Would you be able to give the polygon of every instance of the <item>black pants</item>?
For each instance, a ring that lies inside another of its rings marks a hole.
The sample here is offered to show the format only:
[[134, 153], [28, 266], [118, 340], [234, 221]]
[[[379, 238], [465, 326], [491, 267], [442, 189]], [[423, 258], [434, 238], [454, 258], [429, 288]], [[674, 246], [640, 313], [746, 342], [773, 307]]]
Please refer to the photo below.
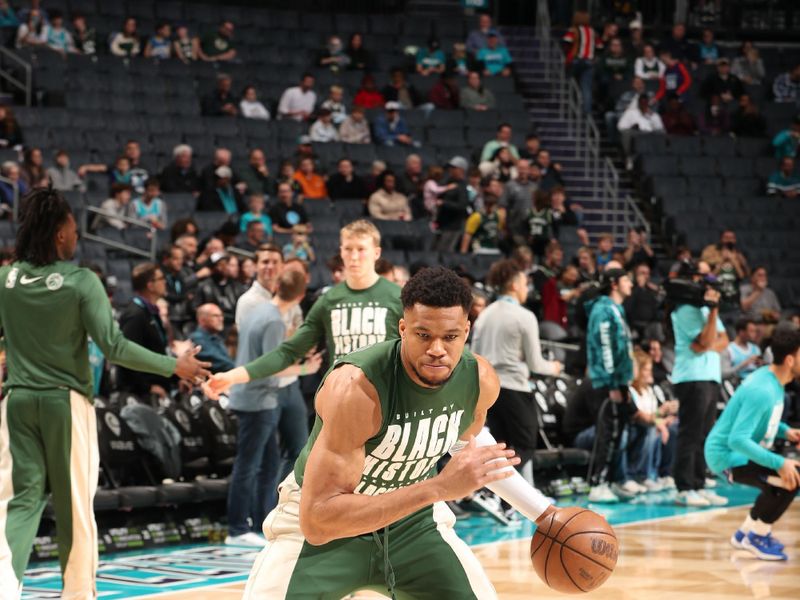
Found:
[[696, 381], [674, 384], [674, 390], [679, 402], [679, 424], [673, 475], [678, 491], [701, 490], [705, 486], [706, 465], [704, 455], [704, 446], [705, 440], [715, 421], [716, 415], [716, 404], [720, 396], [719, 384], [712, 381]]
[[622, 450], [622, 437], [628, 422], [635, 409], [630, 401], [627, 387], [622, 387], [620, 391], [622, 395], [622, 402], [615, 402], [609, 399], [610, 388], [602, 388], [594, 389], [591, 393], [597, 397], [605, 399], [601, 406], [597, 419], [595, 444], [589, 471], [589, 484], [594, 486], [604, 483], [615, 482], [619, 479], [617, 471], [620, 464], [620, 454]]
[[766, 483], [769, 476], [779, 477], [778, 472], [749, 461], [747, 465], [731, 469], [732, 478], [734, 482], [758, 488], [762, 491], [757, 498], [750, 512], [750, 518], [769, 524], [773, 524], [780, 518], [792, 503], [798, 490], [792, 491]]
[[538, 441], [539, 424], [538, 419], [538, 408], [532, 392], [524, 392], [501, 388], [497, 400], [488, 412], [487, 417], [487, 424], [493, 436], [499, 441], [504, 442], [510, 447], [514, 449], [521, 459], [520, 464], [516, 467], [520, 472], [528, 461], [532, 460]]

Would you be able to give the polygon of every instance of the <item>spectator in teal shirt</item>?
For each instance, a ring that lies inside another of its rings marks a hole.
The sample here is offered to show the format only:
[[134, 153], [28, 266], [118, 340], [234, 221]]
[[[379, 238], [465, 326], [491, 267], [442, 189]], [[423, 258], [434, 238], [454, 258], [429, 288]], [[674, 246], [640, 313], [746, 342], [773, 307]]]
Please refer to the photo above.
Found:
[[795, 118], [790, 127], [778, 133], [772, 141], [772, 145], [775, 149], [775, 157], [781, 159], [788, 157], [795, 157], [797, 152], [800, 141], [800, 116]]
[[15, 13], [13, 7], [12, 8], [6, 0], [0, 0], [0, 28], [15, 28], [19, 26], [20, 22]]
[[484, 64], [484, 75], [489, 76], [501, 75], [504, 76], [510, 76], [511, 72], [510, 66], [513, 61], [506, 47], [499, 45], [499, 41], [498, 33], [494, 30], [490, 30], [487, 35], [488, 46], [478, 51], [476, 58]]
[[425, 76], [443, 73], [445, 69], [446, 59], [444, 52], [440, 48], [440, 44], [438, 39], [431, 37], [428, 42], [427, 47], [419, 49], [416, 58], [416, 68], [417, 72]]
[[800, 193], [800, 178], [795, 174], [794, 169], [795, 164], [793, 158], [787, 156], [782, 159], [779, 170], [770, 175], [767, 186], [767, 194], [771, 196], [780, 196], [790, 198], [796, 198]]
[[267, 238], [271, 239], [273, 235], [272, 220], [264, 211], [265, 205], [265, 197], [261, 194], [251, 194], [248, 198], [248, 203], [249, 211], [242, 215], [240, 221], [240, 230], [243, 234], [245, 232], [249, 223], [254, 220], [259, 220], [263, 223], [265, 235]]

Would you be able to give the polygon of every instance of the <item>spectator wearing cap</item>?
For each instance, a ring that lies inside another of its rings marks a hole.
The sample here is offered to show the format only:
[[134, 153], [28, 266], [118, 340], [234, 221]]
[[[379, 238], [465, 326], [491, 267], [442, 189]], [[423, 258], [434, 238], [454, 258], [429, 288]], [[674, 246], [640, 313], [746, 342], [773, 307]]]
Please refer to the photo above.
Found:
[[278, 183], [277, 194], [277, 203], [273, 204], [269, 211], [269, 215], [272, 221], [274, 231], [278, 233], [291, 233], [296, 225], [302, 224], [306, 226], [309, 222], [308, 216], [302, 204], [298, 203], [291, 185], [287, 182]]
[[162, 190], [167, 193], [191, 193], [195, 194], [199, 193], [200, 181], [192, 162], [193, 155], [191, 146], [184, 144], [180, 144], [174, 148], [172, 153], [173, 159], [171, 163], [164, 168], [159, 177]]
[[327, 108], [321, 108], [318, 112], [318, 118], [312, 125], [309, 131], [309, 135], [312, 141], [320, 143], [336, 142], [340, 141], [340, 137], [339, 132], [333, 123], [331, 111]]
[[447, 184], [454, 184], [441, 194], [436, 202], [437, 207], [436, 220], [436, 239], [434, 245], [435, 250], [443, 252], [453, 252], [462, 235], [467, 217], [467, 210], [469, 206], [469, 195], [467, 190], [466, 175], [469, 166], [467, 160], [460, 156], [455, 156], [447, 163], [448, 171]]
[[483, 111], [495, 108], [496, 102], [494, 95], [491, 90], [485, 87], [482, 82], [480, 73], [476, 71], [470, 71], [467, 76], [467, 85], [461, 89], [460, 96], [460, 105], [463, 109]]
[[438, 39], [434, 37], [430, 37], [425, 47], [419, 49], [416, 56], [416, 69], [417, 73], [426, 76], [443, 73], [446, 65], [446, 58], [444, 53], [441, 49]]
[[744, 88], [738, 77], [730, 72], [730, 62], [728, 58], [722, 57], [717, 60], [717, 71], [706, 78], [701, 87], [701, 96], [708, 101], [714, 96], [719, 96], [725, 106], [730, 105], [744, 93]]
[[231, 92], [232, 80], [227, 74], [219, 73], [216, 79], [216, 89], [207, 96], [203, 98], [201, 105], [203, 115], [208, 116], [237, 116], [238, 112], [238, 98]]
[[367, 195], [366, 185], [362, 177], [361, 177], [354, 172], [353, 163], [347, 158], [342, 158], [338, 161], [337, 168], [337, 173], [333, 174], [328, 180], [327, 187], [329, 195], [332, 200], [345, 199], [364, 199]]
[[115, 56], [128, 58], [138, 56], [141, 51], [139, 37], [136, 30], [137, 26], [136, 19], [129, 17], [124, 20], [121, 31], [117, 32], [111, 37], [110, 44], [110, 52]]
[[223, 212], [229, 215], [234, 215], [244, 213], [244, 205], [240, 194], [236, 187], [232, 186], [233, 170], [228, 166], [218, 166], [214, 172], [214, 188], [206, 189], [201, 195], [198, 202], [197, 210], [202, 211], [210, 211]]
[[490, 15], [485, 13], [481, 13], [478, 18], [478, 28], [470, 32], [466, 41], [466, 49], [470, 52], [477, 55], [480, 50], [488, 46], [488, 40], [489, 32], [492, 31], [498, 36], [498, 43], [502, 46], [506, 45], [503, 37], [496, 32], [492, 27], [492, 19]]
[[239, 104], [239, 110], [244, 118], [264, 120], [269, 121], [271, 117], [270, 112], [258, 98], [256, 89], [254, 85], [249, 85], [244, 88], [242, 99]]
[[198, 355], [200, 359], [211, 363], [211, 369], [215, 372], [222, 372], [234, 368], [235, 364], [226, 348], [224, 340], [221, 336], [225, 326], [223, 313], [219, 306], [212, 303], [207, 303], [198, 307], [196, 312], [197, 328], [188, 338], [201, 349]]
[[629, 23], [629, 32], [630, 36], [625, 45], [627, 55], [632, 56], [639, 57], [643, 56], [645, 47], [647, 45], [643, 36], [643, 30], [641, 20], [635, 19]]
[[206, 304], [213, 304], [220, 308], [223, 315], [225, 328], [234, 324], [235, 309], [238, 298], [236, 282], [228, 277], [228, 267], [229, 255], [224, 252], [214, 252], [209, 259], [209, 265], [211, 269], [211, 276], [203, 280], [199, 285], [191, 304], [195, 310]]
[[701, 63], [708, 65], [718, 64], [721, 55], [720, 50], [715, 40], [713, 31], [709, 28], [705, 28], [702, 32], [701, 42], [698, 44], [697, 51], [697, 57]]
[[237, 52], [232, 41], [235, 28], [233, 22], [229, 20], [224, 20], [216, 31], [208, 33], [200, 40], [198, 56], [201, 60], [209, 62], [228, 62], [232, 61], [236, 58]]
[[490, 29], [487, 33], [487, 45], [477, 52], [476, 58], [483, 63], [484, 67], [483, 76], [495, 76], [500, 75], [506, 77], [511, 76], [511, 66], [513, 61], [509, 52], [506, 46], [499, 43], [500, 40], [498, 32]]
[[381, 91], [386, 102], [398, 102], [403, 109], [410, 109], [420, 104], [421, 98], [415, 87], [407, 83], [404, 71], [400, 68], [393, 68], [390, 73], [390, 83], [385, 86]]
[[84, 181], [78, 176], [77, 172], [70, 167], [70, 161], [68, 153], [63, 150], [59, 150], [55, 156], [55, 165], [47, 168], [46, 173], [55, 189], [59, 191], [70, 191], [82, 189], [84, 186]]
[[795, 164], [793, 158], [789, 157], [783, 157], [780, 162], [780, 169], [769, 176], [767, 187], [767, 194], [771, 196], [778, 196], [788, 198], [796, 198], [800, 193], [800, 179], [794, 171]]
[[454, 72], [444, 72], [438, 81], [432, 88], [429, 93], [429, 101], [433, 104], [435, 108], [443, 110], [453, 110], [458, 109], [460, 104], [459, 97], [459, 91]]
[[292, 119], [298, 121], [307, 121], [314, 111], [316, 100], [316, 95], [313, 90], [315, 79], [310, 73], [304, 73], [301, 78], [300, 85], [288, 88], [284, 91], [279, 102], [278, 109], [279, 118], [284, 119]]
[[302, 196], [307, 200], [322, 200], [328, 198], [328, 193], [325, 181], [319, 174], [315, 172], [315, 167], [313, 159], [309, 158], [304, 158], [299, 162], [298, 169], [292, 178], [300, 184], [302, 191]]
[[350, 115], [342, 122], [339, 131], [341, 141], [350, 144], [370, 144], [372, 141], [369, 124], [364, 113], [364, 110], [361, 106], [355, 105], [352, 110]]
[[[210, 190], [216, 187], [217, 181], [216, 171], [219, 167], [224, 166], [231, 168], [232, 172], [232, 183], [238, 184], [238, 177], [232, 169], [232, 155], [229, 149], [225, 148], [216, 148], [211, 163], [204, 167], [200, 174], [201, 184], [201, 191], [205, 191]], [[241, 186], [243, 190], [245, 186]]]
[[374, 219], [381, 220], [407, 221], [411, 219], [411, 212], [407, 196], [397, 191], [396, 186], [396, 177], [394, 173], [390, 171], [385, 171], [379, 178], [378, 188], [369, 198], [367, 203], [369, 215]]
[[796, 116], [792, 122], [790, 127], [776, 134], [772, 141], [772, 145], [775, 151], [775, 158], [780, 159], [788, 157], [793, 158], [797, 155], [800, 142], [800, 116]]
[[500, 123], [497, 128], [495, 139], [487, 142], [482, 149], [480, 157], [480, 162], [490, 161], [499, 147], [507, 146], [511, 154], [515, 161], [519, 159], [519, 153], [515, 145], [511, 142], [512, 136], [512, 126], [508, 123]]
[[171, 50], [172, 44], [171, 39], [171, 28], [169, 23], [161, 22], [156, 26], [155, 33], [147, 42], [144, 51], [144, 58], [152, 58], [160, 60], [167, 60], [171, 58]]
[[354, 108], [359, 107], [363, 109], [368, 109], [377, 108], [383, 106], [386, 101], [382, 93], [377, 89], [374, 77], [370, 74], [365, 74], [362, 79], [361, 84], [353, 100]]
[[797, 62], [789, 71], [782, 73], [776, 77], [773, 86], [773, 93], [775, 102], [784, 103], [794, 103], [800, 105], [800, 62]]
[[375, 140], [378, 144], [386, 146], [392, 146], [397, 145], [410, 146], [415, 145], [406, 122], [400, 115], [401, 104], [396, 101], [391, 101], [386, 103], [385, 108], [385, 113], [377, 117], [374, 124], [374, 132]]

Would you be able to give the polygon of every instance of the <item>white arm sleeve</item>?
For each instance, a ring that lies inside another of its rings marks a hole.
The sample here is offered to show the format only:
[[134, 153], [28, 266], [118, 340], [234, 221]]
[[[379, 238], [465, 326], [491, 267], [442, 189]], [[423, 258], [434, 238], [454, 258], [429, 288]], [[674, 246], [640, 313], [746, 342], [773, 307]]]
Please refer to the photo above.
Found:
[[[512, 506], [531, 521], [535, 521], [550, 505], [550, 501], [539, 491], [533, 487], [512, 467], [505, 467], [514, 471], [514, 475], [509, 478], [491, 483], [486, 487]], [[498, 442], [485, 427], [475, 438], [476, 442], [479, 447], [494, 445]], [[451, 456], [463, 449], [467, 444], [459, 440], [449, 451]]]

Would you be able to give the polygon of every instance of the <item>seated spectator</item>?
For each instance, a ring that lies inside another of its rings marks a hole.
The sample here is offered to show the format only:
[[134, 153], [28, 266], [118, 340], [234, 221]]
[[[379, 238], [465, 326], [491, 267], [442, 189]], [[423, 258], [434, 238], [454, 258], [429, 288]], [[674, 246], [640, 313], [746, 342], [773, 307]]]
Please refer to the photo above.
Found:
[[12, 6], [10, 6], [7, 0], [0, 0], [0, 29], [15, 29], [20, 25], [19, 20]]
[[[721, 232], [719, 241], [718, 243], [710, 244], [703, 249], [700, 259], [708, 264], [713, 272], [723, 261], [723, 251], [727, 250], [734, 253], [731, 258], [744, 273], [749, 274], [750, 269], [744, 254], [737, 249], [737, 240], [735, 232], [730, 229], [726, 229]], [[682, 255], [678, 260], [685, 260], [688, 258]], [[688, 259], [692, 258], [689, 255]]]
[[788, 71], [777, 76], [773, 84], [773, 93], [775, 102], [800, 104], [800, 62], [798, 62]]
[[435, 108], [445, 110], [454, 110], [459, 108], [459, 91], [454, 72], [444, 72], [440, 78], [429, 93], [429, 100]]
[[347, 117], [347, 108], [343, 101], [344, 97], [344, 91], [342, 87], [338, 85], [332, 85], [330, 88], [328, 97], [322, 104], [320, 108], [323, 109], [330, 110], [332, 121], [337, 128], [338, 128]]
[[331, 200], [346, 199], [364, 199], [367, 195], [366, 186], [364, 180], [358, 175], [354, 171], [352, 162], [348, 158], [343, 158], [338, 161], [337, 172], [328, 179], [327, 186], [329, 196]]
[[713, 95], [710, 99], [705, 109], [698, 120], [698, 129], [701, 134], [715, 136], [725, 135], [729, 133], [730, 129], [730, 120], [726, 106], [719, 95]]
[[192, 301], [192, 306], [196, 310], [208, 303], [214, 304], [221, 309], [225, 328], [234, 324], [235, 307], [238, 299], [238, 282], [230, 278], [228, 268], [229, 256], [223, 252], [216, 251], [210, 257], [208, 263], [211, 269], [211, 275], [203, 280], [198, 286], [196, 293]]
[[315, 252], [310, 242], [307, 227], [303, 225], [298, 225], [293, 228], [291, 241], [283, 246], [283, 256], [285, 261], [292, 259], [299, 259], [308, 263], [313, 263], [316, 259]]
[[21, 175], [23, 179], [27, 184], [29, 188], [35, 187], [42, 179], [46, 177], [46, 171], [44, 165], [42, 150], [38, 148], [29, 148], [24, 153], [24, 157], [21, 169]]
[[729, 374], [736, 374], [743, 379], [763, 365], [762, 353], [756, 342], [758, 338], [758, 330], [753, 320], [745, 318], [738, 320], [735, 327], [736, 332], [735, 337], [729, 344], [723, 357], [730, 366]]
[[701, 88], [701, 97], [710, 100], [714, 96], [719, 96], [725, 105], [731, 104], [741, 96], [744, 92], [744, 87], [738, 77], [731, 73], [730, 62], [727, 58], [723, 57], [717, 61], [717, 72], [708, 76], [704, 81]]
[[541, 143], [538, 135], [531, 133], [526, 136], [525, 143], [525, 147], [519, 151], [520, 158], [529, 160], [530, 161], [535, 161], [539, 151], [541, 148]]
[[[490, 15], [485, 13], [481, 13], [478, 18], [478, 28], [470, 32], [466, 41], [466, 47], [468, 51], [476, 55], [482, 49], [488, 46], [489, 31], [495, 31], [492, 27], [492, 19]], [[497, 34], [498, 38], [498, 44], [502, 46], [507, 45], [502, 35]]]
[[768, 275], [765, 267], [756, 267], [752, 272], [750, 283], [741, 285], [741, 307], [746, 316], [754, 320], [769, 323], [776, 323], [780, 318], [781, 306], [777, 296], [772, 289], [768, 287]]
[[331, 111], [326, 108], [321, 108], [318, 112], [318, 119], [310, 126], [309, 134], [313, 142], [321, 143], [336, 142], [340, 140], [339, 132], [333, 123]]
[[759, 51], [754, 46], [751, 41], [745, 41], [742, 45], [740, 55], [733, 60], [731, 72], [741, 80], [741, 82], [747, 85], [760, 85], [766, 76], [763, 62], [759, 55]]
[[149, 178], [146, 184], [144, 194], [140, 197], [134, 199], [132, 206], [132, 216], [143, 221], [147, 222], [156, 229], [161, 230], [165, 229], [167, 224], [167, 209], [166, 204], [160, 197], [160, 184], [156, 178]]
[[375, 142], [381, 145], [388, 146], [400, 145], [407, 146], [419, 145], [419, 143], [414, 141], [411, 136], [409, 129], [405, 121], [400, 115], [401, 103], [394, 101], [388, 101], [385, 106], [385, 113], [380, 115], [375, 119], [374, 128]]
[[500, 75], [506, 77], [511, 76], [511, 68], [513, 61], [507, 47], [499, 43], [499, 34], [494, 30], [490, 30], [487, 34], [487, 45], [477, 52], [476, 58], [483, 63], [484, 67], [483, 72], [484, 76], [495, 76]]
[[663, 297], [660, 288], [651, 281], [651, 269], [647, 262], [642, 262], [633, 267], [634, 275], [634, 284], [630, 295], [624, 302], [625, 315], [630, 326], [638, 340], [647, 339], [655, 339], [660, 340], [664, 338], [660, 310]]
[[403, 69], [397, 68], [393, 68], [390, 74], [390, 82], [380, 91], [386, 102], [398, 102], [403, 109], [411, 109], [420, 104], [421, 100], [420, 96], [415, 87], [407, 83]]
[[238, 98], [231, 91], [232, 81], [230, 76], [221, 72], [216, 78], [216, 89], [212, 92], [203, 98], [201, 105], [202, 107], [202, 114], [206, 116], [237, 116], [238, 112]]
[[[552, 216], [553, 235], [558, 240], [560, 236], [559, 228], [563, 225], [576, 226], [581, 224], [583, 216], [583, 208], [580, 204], [574, 203], [567, 199], [565, 190], [563, 186], [555, 186], [550, 191], [550, 205]], [[578, 233], [579, 237], [584, 234], [579, 229]]]
[[352, 70], [369, 71], [372, 65], [372, 61], [370, 53], [363, 47], [363, 37], [361, 33], [356, 32], [351, 35], [346, 52], [349, 59], [348, 69]]
[[665, 69], [662, 76], [659, 81], [659, 86], [655, 96], [655, 101], [660, 101], [670, 93], [676, 94], [680, 99], [683, 102], [688, 91], [692, 84], [692, 78], [685, 66], [669, 52], [661, 52], [660, 59], [665, 64]]
[[106, 215], [97, 215], [94, 220], [92, 226], [93, 229], [100, 229], [107, 226], [120, 230], [126, 229], [128, 224], [124, 221], [113, 216], [128, 217], [132, 217], [132, 207], [130, 203], [132, 195], [132, 189], [129, 185], [117, 183], [111, 186], [111, 197], [106, 200], [100, 205], [100, 209], [106, 213]]
[[154, 58], [160, 60], [167, 60], [171, 58], [172, 45], [171, 36], [171, 28], [169, 24], [165, 22], [157, 23], [155, 31], [155, 35], [148, 40], [144, 50], [144, 58]]
[[669, 382], [672, 368], [672, 362], [666, 357], [661, 344], [660, 340], [644, 340], [641, 345], [643, 351], [647, 352], [651, 358], [653, 363], [653, 374], [655, 383], [661, 385], [665, 382]]
[[565, 187], [565, 183], [561, 173], [562, 169], [560, 163], [551, 161], [550, 151], [544, 149], [540, 149], [536, 157], [536, 164], [541, 175], [538, 188], [546, 191], [558, 186]]
[[689, 112], [676, 94], [670, 94], [667, 98], [665, 110], [661, 116], [664, 127], [667, 133], [671, 135], [686, 136], [694, 135], [697, 130], [694, 118]]
[[327, 198], [328, 194], [325, 181], [319, 174], [315, 172], [315, 166], [314, 161], [310, 158], [304, 158], [299, 163], [298, 168], [293, 177], [300, 184], [302, 191], [302, 196], [307, 200], [322, 200]]
[[45, 27], [46, 43], [47, 47], [65, 56], [69, 53], [75, 53], [76, 51], [72, 36], [64, 27], [63, 14], [57, 10], [53, 10], [50, 14], [49, 24]]
[[243, 214], [240, 219], [240, 231], [245, 233], [250, 222], [255, 221], [261, 222], [263, 226], [263, 232], [266, 237], [271, 239], [273, 235], [272, 225], [272, 221], [268, 214], [264, 213], [265, 205], [265, 199], [263, 195], [258, 193], [251, 193], [248, 197], [248, 206], [249, 210]]
[[698, 44], [697, 51], [697, 57], [700, 63], [708, 65], [714, 65], [721, 57], [721, 52], [714, 38], [714, 32], [709, 28], [705, 28], [702, 32], [701, 42]]
[[172, 162], [164, 168], [159, 177], [162, 190], [167, 193], [199, 193], [200, 182], [196, 171], [192, 163], [192, 148], [188, 145], [182, 144], [175, 147], [172, 154], [173, 158]]
[[268, 109], [264, 105], [258, 98], [256, 88], [251, 84], [244, 88], [242, 99], [239, 104], [239, 109], [241, 114], [244, 118], [257, 119], [266, 121], [270, 120], [271, 116]]
[[365, 178], [367, 189], [367, 194], [370, 195], [378, 189], [378, 183], [383, 172], [387, 170], [387, 166], [384, 160], [374, 160], [371, 165], [370, 172]]
[[625, 151], [626, 155], [630, 155], [631, 149], [631, 142], [634, 132], [639, 133], [664, 133], [664, 126], [660, 116], [656, 112], [652, 110], [649, 99], [643, 95], [637, 99], [637, 104], [627, 109], [620, 118], [617, 127], [622, 137], [622, 144]]
[[298, 86], [287, 88], [282, 95], [278, 107], [279, 118], [292, 119], [298, 121], [307, 121], [314, 111], [316, 100], [316, 95], [313, 89], [315, 80], [312, 74], [304, 73]]
[[232, 173], [231, 178], [231, 183], [239, 189], [240, 193], [246, 189], [246, 184], [240, 184], [238, 176], [232, 167], [232, 154], [229, 149], [220, 147], [215, 149], [211, 163], [205, 166], [200, 173], [201, 192], [211, 191], [215, 190], [217, 183], [217, 177], [216, 170], [223, 166], [231, 168]]
[[340, 138], [342, 142], [353, 144], [370, 144], [372, 140], [369, 125], [364, 113], [364, 108], [355, 104], [350, 115], [344, 120], [339, 129]]
[[325, 67], [335, 73], [347, 69], [350, 63], [350, 57], [344, 50], [343, 44], [338, 36], [334, 35], [329, 38], [324, 49], [321, 51], [317, 60], [318, 67]]
[[365, 74], [362, 79], [361, 85], [357, 91], [353, 101], [354, 107], [359, 107], [363, 109], [368, 109], [377, 108], [383, 106], [386, 102], [382, 93], [377, 90], [376, 84], [374, 78], [371, 74]]
[[614, 250], [614, 239], [612, 234], [608, 233], [603, 233], [598, 238], [596, 256], [597, 266], [598, 270], [602, 271], [605, 270], [607, 264], [613, 260]]
[[22, 198], [27, 193], [29, 189], [27, 185], [20, 175], [20, 169], [17, 163], [13, 161], [5, 161], [0, 168], [0, 175], [5, 178], [11, 180], [11, 183], [4, 181], [0, 181], [0, 218], [10, 218], [12, 213], [15, 199], [15, 190], [18, 198]]
[[47, 168], [46, 173], [54, 189], [62, 192], [67, 191], [79, 190], [84, 187], [84, 183], [75, 170], [70, 167], [70, 161], [69, 156], [65, 150], [59, 150], [55, 156], [55, 165]]
[[446, 58], [444, 52], [441, 50], [439, 40], [433, 36], [429, 38], [426, 46], [418, 50], [416, 57], [416, 69], [417, 73], [426, 76], [443, 73], [446, 65]]
[[744, 93], [739, 97], [738, 108], [732, 119], [731, 131], [738, 136], [743, 137], [763, 137], [766, 133], [766, 122], [764, 118], [760, 113], [757, 105], [752, 100], [749, 94]]
[[209, 211], [224, 212], [228, 215], [234, 215], [244, 213], [244, 205], [240, 193], [236, 187], [232, 185], [233, 173], [232, 169], [228, 166], [218, 166], [214, 172], [214, 187], [204, 189], [198, 200], [197, 210], [202, 211]]
[[275, 190], [275, 181], [270, 175], [266, 162], [266, 158], [263, 151], [259, 147], [250, 151], [248, 167], [244, 168], [240, 175], [241, 182], [244, 183], [247, 194], [256, 194], [266, 196], [270, 196], [274, 194]]
[[15, 42], [15, 48], [36, 47], [40, 47], [46, 44], [46, 23], [38, 9], [31, 9], [27, 17], [18, 27]]
[[417, 154], [409, 154], [406, 158], [403, 172], [398, 175], [396, 183], [397, 190], [408, 197], [412, 212], [413, 218], [420, 218], [428, 214], [423, 205], [423, 187], [424, 183], [422, 158]]
[[634, 72], [635, 76], [641, 78], [645, 84], [645, 86], [650, 92], [655, 93], [659, 87], [659, 82], [664, 75], [666, 68], [664, 64], [655, 54], [655, 50], [652, 44], [645, 44], [643, 51], [643, 55], [636, 59], [634, 65]]
[[[644, 80], [638, 76], [634, 76], [631, 81], [631, 87], [620, 94], [615, 103], [613, 109], [606, 112], [604, 116], [606, 125], [606, 129], [610, 139], [615, 143], [619, 141], [619, 135], [617, 125], [623, 113], [629, 108], [636, 105], [639, 96], [644, 95], [649, 98], [650, 94], [647, 92]], [[655, 100], [650, 100], [651, 104], [655, 104]]]
[[122, 30], [112, 35], [110, 42], [110, 52], [114, 55], [119, 57], [128, 58], [137, 56], [141, 53], [141, 48], [139, 38], [137, 31], [137, 23], [135, 18], [128, 17], [123, 21]]
[[296, 225], [305, 225], [309, 223], [309, 218], [302, 204], [296, 201], [294, 192], [290, 184], [286, 182], [278, 183], [277, 194], [278, 203], [273, 204], [269, 211], [269, 215], [272, 221], [274, 231], [278, 233], [291, 233]]
[[625, 268], [630, 270], [641, 264], [646, 264], [653, 270], [656, 265], [655, 255], [647, 240], [647, 231], [643, 228], [631, 228], [628, 232], [627, 241], [627, 245], [623, 253]]
[[73, 37], [73, 41], [77, 52], [85, 56], [91, 56], [95, 55], [97, 51], [96, 32], [95, 28], [90, 28], [87, 24], [85, 15], [78, 12], [72, 12], [72, 23], [74, 32]]
[[506, 146], [499, 146], [490, 160], [480, 163], [479, 167], [482, 177], [486, 177], [499, 180], [504, 183], [517, 178], [516, 162], [511, 154], [510, 149]]
[[460, 252], [464, 254], [469, 252], [477, 254], [500, 254], [501, 235], [506, 229], [506, 212], [504, 208], [498, 208], [499, 198], [493, 194], [485, 194], [483, 200], [483, 210], [471, 212], [466, 222], [463, 236], [460, 245]]
[[168, 305], [168, 318], [174, 332], [182, 332], [184, 327], [191, 319], [188, 310], [187, 302], [190, 285], [189, 278], [184, 273], [184, 267], [185, 253], [179, 245], [172, 245], [162, 252], [161, 259], [161, 267], [166, 279], [166, 292], [165, 299]]
[[[259, 218], [251, 220], [246, 224], [243, 237], [236, 241], [235, 245], [239, 248], [248, 252], [255, 253], [261, 245], [269, 241], [263, 221]], [[262, 217], [267, 216], [262, 214]]]
[[234, 24], [230, 21], [224, 20], [216, 32], [210, 32], [201, 38], [198, 47], [198, 55], [199, 59], [209, 62], [227, 62], [232, 61], [236, 58], [237, 52], [233, 44], [232, 40], [234, 32]]
[[622, 42], [619, 38], [613, 38], [610, 42], [607, 49], [600, 57], [598, 64], [598, 81], [603, 97], [609, 101], [613, 101], [622, 90], [625, 83], [631, 76], [632, 66], [630, 58], [625, 54]]
[[786, 157], [794, 158], [797, 154], [800, 143], [800, 116], [796, 116], [788, 128], [778, 133], [772, 140], [772, 145], [775, 150], [775, 158], [782, 159]]
[[[280, 165], [277, 180], [277, 185], [284, 183], [288, 183], [294, 194], [302, 194], [302, 188], [297, 180], [294, 178], [295, 170], [293, 163], [289, 160], [284, 160]], [[306, 157], [313, 158], [313, 156], [297, 154], [302, 157], [299, 160]], [[309, 146], [310, 144], [310, 137], [309, 139]]]
[[[319, 164], [317, 155], [314, 151], [311, 138], [309, 135], [301, 135], [298, 139], [298, 144], [293, 156], [294, 164], [299, 164], [303, 159], [308, 158], [312, 159], [316, 167]], [[286, 178], [294, 178], [294, 168], [292, 168], [292, 173], [281, 173]], [[285, 163], [281, 166], [282, 172], [285, 168]]]
[[173, 55], [185, 64], [189, 64], [194, 61], [199, 59], [199, 38], [190, 36], [188, 26], [182, 23], [176, 25], [176, 35], [174, 40], [172, 49]]
[[476, 71], [470, 71], [467, 77], [467, 85], [461, 89], [460, 98], [460, 107], [466, 109], [483, 111], [495, 108], [496, 102], [494, 95], [491, 91], [483, 85], [480, 74]]
[[577, 263], [579, 279], [579, 283], [586, 283], [597, 282], [599, 279], [599, 272], [597, 268], [593, 250], [587, 246], [582, 246], [577, 252]]
[[519, 160], [519, 153], [515, 145], [511, 142], [512, 138], [512, 128], [510, 124], [506, 123], [500, 123], [497, 128], [495, 139], [487, 142], [482, 149], [480, 157], [480, 162], [491, 161], [498, 147], [507, 146], [512, 156], [515, 160]]
[[740, 284], [746, 277], [748, 273], [748, 265], [740, 259], [741, 255], [729, 246], [722, 246], [720, 253], [720, 261], [712, 271], [717, 279], [720, 293], [719, 308], [720, 318], [727, 328], [740, 317]]
[[145, 183], [150, 176], [148, 169], [144, 166], [141, 156], [141, 147], [138, 141], [134, 140], [128, 140], [125, 145], [124, 156], [129, 160], [130, 182], [136, 192], [140, 194], [144, 192]]
[[771, 196], [779, 196], [789, 198], [796, 198], [800, 192], [800, 179], [794, 170], [795, 164], [793, 158], [786, 157], [780, 160], [780, 169], [772, 174], [768, 179], [767, 190], [767, 194]]
[[465, 43], [457, 42], [453, 44], [453, 50], [446, 68], [452, 71], [459, 76], [466, 76], [469, 72], [477, 67], [467, 52]]
[[373, 219], [384, 220], [406, 221], [411, 220], [411, 212], [408, 198], [396, 190], [396, 178], [395, 174], [389, 171], [385, 171], [380, 178], [378, 189], [369, 197], [367, 205], [369, 214]]

